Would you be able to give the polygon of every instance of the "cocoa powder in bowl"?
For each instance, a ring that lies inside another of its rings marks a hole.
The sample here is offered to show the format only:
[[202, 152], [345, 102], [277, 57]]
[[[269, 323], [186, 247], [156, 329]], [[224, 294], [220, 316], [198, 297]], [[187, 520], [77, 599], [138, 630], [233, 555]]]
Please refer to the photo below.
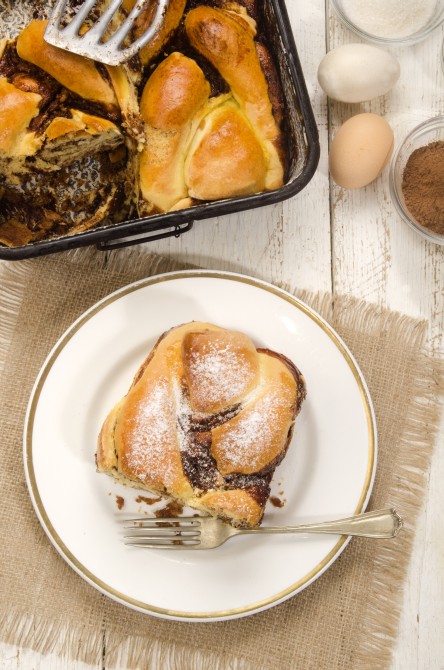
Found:
[[413, 151], [407, 161], [403, 174], [401, 187], [405, 204], [411, 215], [418, 224], [440, 235], [444, 235], [444, 140], [439, 140], [430, 143]]

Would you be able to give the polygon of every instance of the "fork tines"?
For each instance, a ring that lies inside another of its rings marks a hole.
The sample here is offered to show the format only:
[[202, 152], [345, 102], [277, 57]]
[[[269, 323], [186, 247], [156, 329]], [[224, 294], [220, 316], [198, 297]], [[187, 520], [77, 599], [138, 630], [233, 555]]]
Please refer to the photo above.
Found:
[[123, 527], [129, 527], [133, 525], [137, 527], [147, 526], [160, 527], [164, 525], [170, 526], [174, 524], [176, 527], [195, 526], [200, 526], [201, 522], [199, 517], [188, 517], [183, 516], [179, 517], [148, 517], [144, 518], [138, 517], [123, 519]]
[[124, 544], [132, 546], [137, 546], [147, 548], [172, 548], [176, 549], [196, 546], [200, 544], [200, 522], [196, 517], [166, 518], [150, 518], [142, 519], [140, 518], [126, 519], [123, 522], [124, 529], [131, 532], [124, 534]]

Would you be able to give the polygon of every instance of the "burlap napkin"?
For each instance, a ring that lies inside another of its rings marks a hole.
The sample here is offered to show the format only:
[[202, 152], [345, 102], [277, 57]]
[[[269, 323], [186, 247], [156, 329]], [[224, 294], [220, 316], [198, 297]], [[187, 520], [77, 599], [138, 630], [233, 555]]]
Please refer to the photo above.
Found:
[[406, 528], [395, 541], [373, 541], [354, 539], [330, 569], [304, 592], [271, 610], [239, 620], [205, 624], [164, 621], [126, 609], [97, 592], [72, 571], [51, 546], [37, 520], [28, 497], [22, 465], [22, 432], [25, 410], [33, 382], [51, 346], [77, 316], [101, 297], [133, 280], [180, 267], [170, 260], [140, 254], [106, 256], [89, 250], [1, 266], [1, 361], [3, 365], [1, 400], [0, 498], [2, 511], [0, 526], [0, 639], [46, 652], [50, 650], [96, 664], [103, 662], [107, 668], [207, 668], [213, 670], [225, 668], [286, 669], [386, 668], [389, 664], [401, 606], [402, 588], [411, 549], [415, 519], [424, 496], [429, 461], [440, 415], [439, 400], [443, 390], [443, 365], [424, 352], [426, 324], [350, 298], [296, 293], [324, 315], [348, 343], [366, 377], [375, 406], [380, 444], [377, 475], [371, 505], [374, 509], [394, 504], [406, 521]]

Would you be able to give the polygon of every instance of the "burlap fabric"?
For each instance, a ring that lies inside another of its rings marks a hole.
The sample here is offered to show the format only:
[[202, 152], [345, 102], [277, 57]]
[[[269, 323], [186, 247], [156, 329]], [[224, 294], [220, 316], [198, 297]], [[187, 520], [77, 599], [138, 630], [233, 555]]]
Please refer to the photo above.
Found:
[[46, 652], [50, 650], [106, 667], [131, 668], [212, 669], [232, 668], [328, 670], [388, 667], [397, 628], [405, 576], [413, 538], [415, 518], [423, 500], [430, 457], [440, 415], [440, 399], [443, 389], [443, 365], [424, 351], [426, 324], [350, 298], [295, 293], [323, 314], [344, 339], [355, 356], [367, 380], [376, 411], [380, 447], [376, 481], [370, 505], [375, 509], [394, 504], [406, 521], [405, 529], [395, 541], [353, 540], [329, 570], [302, 593], [271, 610], [239, 620], [216, 623], [176, 623], [133, 612], [97, 592], [72, 571], [51, 546], [39, 524], [28, 497], [22, 462], [22, 432], [25, 412], [32, 385], [50, 348], [74, 319], [101, 297], [134, 280], [180, 267], [174, 261], [146, 255], [105, 255], [89, 250], [1, 266], [1, 401], [0, 498], [2, 511], [0, 525], [0, 639]]

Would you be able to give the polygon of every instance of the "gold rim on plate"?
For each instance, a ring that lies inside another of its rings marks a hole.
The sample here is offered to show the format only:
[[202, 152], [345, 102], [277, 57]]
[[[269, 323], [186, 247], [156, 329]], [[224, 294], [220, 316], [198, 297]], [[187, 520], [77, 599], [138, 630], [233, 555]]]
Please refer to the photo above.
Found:
[[36, 513], [45, 531], [55, 548], [74, 570], [91, 585], [118, 602], [133, 609], [160, 617], [180, 620], [203, 621], [220, 620], [248, 615], [264, 610], [285, 600], [299, 592], [322, 574], [342, 551], [350, 538], [343, 535], [321, 562], [295, 583], [271, 597], [247, 606], [215, 612], [187, 612], [157, 607], [131, 598], [106, 584], [85, 567], [65, 545], [53, 526], [45, 510], [38, 488], [33, 465], [33, 445], [32, 440], [34, 421], [40, 395], [51, 369], [61, 352], [74, 335], [96, 314], [112, 303], [133, 292], [151, 285], [178, 279], [193, 278], [224, 279], [248, 284], [269, 292], [288, 302], [308, 316], [327, 334], [337, 347], [350, 368], [357, 384], [364, 404], [369, 438], [368, 461], [364, 484], [354, 514], [362, 513], [371, 491], [376, 464], [376, 451], [377, 447], [375, 418], [369, 394], [363, 378], [353, 357], [340, 337], [321, 316], [304, 303], [285, 291], [266, 282], [235, 273], [200, 270], [186, 270], [162, 274], [137, 281], [117, 290], [101, 300], [90, 308], [69, 327], [56, 344], [43, 365], [32, 392], [28, 406], [24, 429], [24, 448], [25, 470], [28, 486]]

